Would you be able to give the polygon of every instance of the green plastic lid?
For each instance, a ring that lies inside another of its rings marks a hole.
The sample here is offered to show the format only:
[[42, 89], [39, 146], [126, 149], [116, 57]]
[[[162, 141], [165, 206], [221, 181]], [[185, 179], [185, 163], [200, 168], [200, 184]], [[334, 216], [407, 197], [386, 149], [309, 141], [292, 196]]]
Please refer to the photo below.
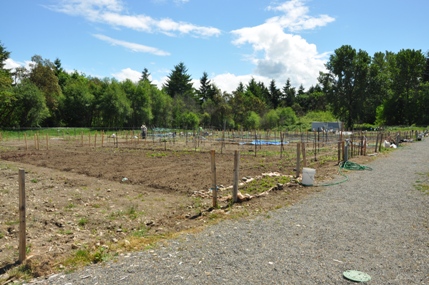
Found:
[[343, 271], [343, 276], [348, 279], [357, 282], [367, 282], [371, 280], [371, 277], [367, 274], [366, 273], [354, 270], [348, 270], [344, 272]]

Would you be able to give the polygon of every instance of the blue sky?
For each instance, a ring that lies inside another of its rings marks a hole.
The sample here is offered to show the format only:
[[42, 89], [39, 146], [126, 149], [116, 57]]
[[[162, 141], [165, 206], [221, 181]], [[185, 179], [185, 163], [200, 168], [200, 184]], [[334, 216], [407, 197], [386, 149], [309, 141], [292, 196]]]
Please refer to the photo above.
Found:
[[317, 83], [317, 77], [334, 50], [344, 45], [350, 45], [357, 50], [361, 49], [372, 55], [376, 52], [392, 51], [397, 52], [402, 49], [412, 49], [421, 50], [425, 53], [429, 51], [428, 21], [429, 0], [310, 0], [275, 1], [263, 0], [9, 0], [2, 1], [0, 23], [0, 41], [11, 54], [6, 67], [27, 66], [33, 54], [53, 62], [57, 57], [61, 60], [63, 68], [70, 72], [74, 70], [96, 78], [114, 77], [121, 81], [127, 78], [137, 82], [144, 68], [149, 70], [153, 82], [160, 87], [177, 64], [184, 63], [198, 88], [200, 78], [206, 71], [210, 79], [223, 91], [232, 92], [240, 82], [246, 85], [252, 77], [267, 84], [273, 79], [279, 88], [283, 87], [288, 77], [295, 88], [302, 84], [306, 88]]

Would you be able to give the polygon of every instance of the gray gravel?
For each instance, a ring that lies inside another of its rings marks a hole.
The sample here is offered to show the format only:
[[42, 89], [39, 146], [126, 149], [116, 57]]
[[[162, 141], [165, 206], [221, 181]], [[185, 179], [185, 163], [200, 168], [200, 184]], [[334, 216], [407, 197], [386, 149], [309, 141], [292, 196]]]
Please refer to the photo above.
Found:
[[202, 232], [194, 235], [185, 235], [156, 250], [128, 254], [113, 262], [91, 266], [70, 274], [56, 274], [41, 280], [34, 281], [30, 284], [222, 284], [355, 284], [342, 276], [345, 270], [357, 270], [369, 274], [372, 279], [367, 284], [429, 284], [429, 195], [416, 190], [415, 183], [429, 177], [429, 139], [421, 142], [416, 142], [399, 148], [386, 158], [380, 158], [368, 165], [372, 167], [373, 171], [354, 171], [348, 173], [349, 181], [334, 186], [324, 187], [316, 194], [295, 205], [277, 210], [251, 220], [229, 221], [208, 228]]

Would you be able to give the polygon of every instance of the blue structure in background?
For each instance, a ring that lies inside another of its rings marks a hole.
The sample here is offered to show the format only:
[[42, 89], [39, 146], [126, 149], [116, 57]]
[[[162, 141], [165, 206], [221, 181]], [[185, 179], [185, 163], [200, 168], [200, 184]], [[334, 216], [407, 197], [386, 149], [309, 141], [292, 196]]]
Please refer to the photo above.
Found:
[[312, 122], [312, 123], [311, 127], [312, 131], [321, 131], [323, 130], [337, 132], [337, 131], [341, 131], [342, 123], [340, 122]]

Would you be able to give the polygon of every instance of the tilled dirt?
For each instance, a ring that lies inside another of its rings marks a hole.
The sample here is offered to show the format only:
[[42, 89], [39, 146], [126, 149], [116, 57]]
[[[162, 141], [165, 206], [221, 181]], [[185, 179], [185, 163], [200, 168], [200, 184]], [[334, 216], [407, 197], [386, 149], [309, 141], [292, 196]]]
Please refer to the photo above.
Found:
[[[293, 182], [276, 191], [271, 191], [266, 195], [229, 206], [230, 189], [218, 192], [219, 209], [212, 209], [213, 202], [210, 190], [212, 183], [211, 157], [209, 152], [204, 152], [176, 149], [165, 150], [148, 146], [144, 148], [113, 147], [97, 148], [56, 145], [44, 150], [27, 149], [17, 143], [9, 142], [0, 151], [0, 276], [15, 266], [18, 259], [18, 242], [19, 226], [18, 205], [19, 185], [18, 173], [20, 168], [25, 170], [27, 253], [32, 263], [32, 275], [36, 277], [64, 269], [63, 261], [78, 249], [104, 246], [111, 249], [116, 243], [116, 251], [139, 250], [129, 239], [137, 233], [142, 233], [146, 236], [166, 236], [188, 230], [193, 230], [222, 218], [245, 216], [261, 213], [271, 209], [287, 206], [315, 191], [323, 191], [323, 187], [305, 187]], [[266, 173], [275, 172], [285, 175], [294, 175], [294, 160], [286, 157], [253, 155], [250, 148], [241, 151], [239, 177], [256, 177]], [[216, 153], [216, 182], [221, 188], [233, 185], [234, 156], [230, 153], [226, 154]], [[339, 170], [335, 161], [317, 165], [316, 181], [333, 179]], [[365, 163], [370, 157], [361, 157], [354, 161]]]

